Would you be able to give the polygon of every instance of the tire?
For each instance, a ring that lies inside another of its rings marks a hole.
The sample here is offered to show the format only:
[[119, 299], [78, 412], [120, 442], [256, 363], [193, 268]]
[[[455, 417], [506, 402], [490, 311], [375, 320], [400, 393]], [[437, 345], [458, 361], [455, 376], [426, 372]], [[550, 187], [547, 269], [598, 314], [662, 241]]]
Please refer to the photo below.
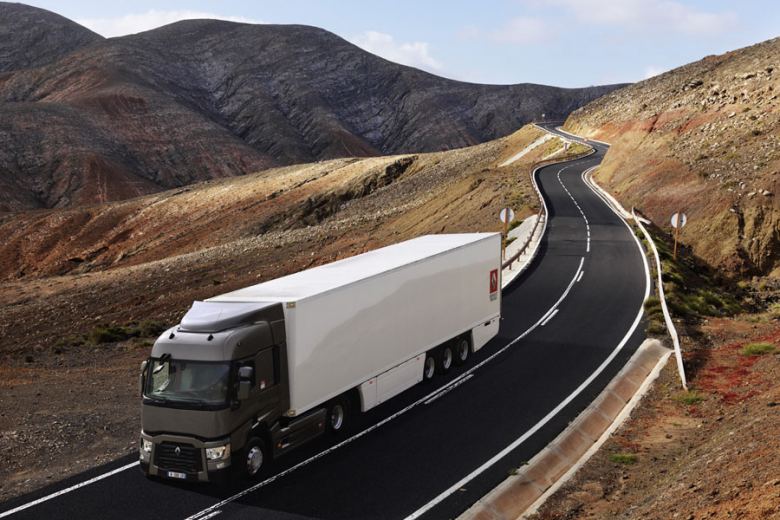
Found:
[[431, 353], [427, 353], [424, 361], [423, 370], [423, 381], [431, 381], [436, 373], [436, 359]]
[[344, 430], [346, 426], [350, 408], [348, 400], [344, 397], [340, 397], [333, 400], [328, 407], [326, 427], [328, 431], [334, 434], [341, 434]]
[[437, 367], [440, 374], [446, 374], [452, 368], [454, 357], [452, 346], [448, 344], [443, 346], [439, 350], [437, 358]]
[[263, 440], [257, 437], [251, 437], [242, 451], [242, 455], [239, 461], [242, 475], [248, 479], [255, 479], [262, 475], [270, 464], [270, 457], [265, 444]]
[[468, 339], [464, 337], [459, 337], [454, 343], [454, 360], [456, 365], [460, 366], [466, 363], [469, 357], [471, 348]]

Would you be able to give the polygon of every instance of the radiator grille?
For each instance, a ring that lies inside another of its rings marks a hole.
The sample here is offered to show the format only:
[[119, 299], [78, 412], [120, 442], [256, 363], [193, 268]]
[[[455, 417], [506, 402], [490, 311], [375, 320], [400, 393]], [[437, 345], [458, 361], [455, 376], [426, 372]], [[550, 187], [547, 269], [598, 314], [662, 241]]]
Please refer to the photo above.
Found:
[[[192, 445], [168, 442], [164, 442], [155, 447], [155, 465], [162, 470], [168, 470], [189, 473], [196, 473], [202, 469], [202, 462], [200, 450]], [[180, 453], [176, 453], [178, 447]]]

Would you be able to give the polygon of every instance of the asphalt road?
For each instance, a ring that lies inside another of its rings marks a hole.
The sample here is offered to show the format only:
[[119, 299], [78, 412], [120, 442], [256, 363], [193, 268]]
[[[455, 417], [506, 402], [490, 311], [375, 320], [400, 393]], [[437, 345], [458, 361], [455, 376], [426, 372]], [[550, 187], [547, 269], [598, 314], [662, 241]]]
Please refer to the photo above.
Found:
[[[603, 388], [645, 339], [640, 310], [650, 283], [638, 244], [626, 224], [584, 183], [581, 172], [600, 162], [606, 147], [596, 143], [597, 153], [587, 158], [538, 170], [537, 178], [549, 211], [548, 227], [534, 263], [504, 293], [500, 333], [465, 366], [427, 385], [421, 384], [358, 418], [347, 435], [351, 440], [333, 449], [338, 440], [322, 438], [277, 462], [280, 475], [271, 481], [228, 488], [149, 481], [133, 466], [105, 476], [106, 472], [132, 464], [136, 456], [127, 457], [0, 506], [0, 518], [21, 506], [10, 518], [55, 518], [292, 519], [451, 518], [457, 516], [550, 442]], [[435, 391], [454, 382], [452, 389], [435, 395]], [[71, 489], [99, 476], [105, 478]]]

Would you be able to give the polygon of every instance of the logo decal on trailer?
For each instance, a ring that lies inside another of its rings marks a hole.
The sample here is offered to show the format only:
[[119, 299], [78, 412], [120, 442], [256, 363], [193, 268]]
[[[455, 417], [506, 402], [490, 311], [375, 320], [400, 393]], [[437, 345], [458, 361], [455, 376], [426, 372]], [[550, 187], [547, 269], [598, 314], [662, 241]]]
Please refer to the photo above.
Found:
[[496, 299], [498, 291], [499, 279], [498, 269], [494, 269], [490, 271], [490, 286], [489, 284], [490, 292], [490, 297], [491, 301]]

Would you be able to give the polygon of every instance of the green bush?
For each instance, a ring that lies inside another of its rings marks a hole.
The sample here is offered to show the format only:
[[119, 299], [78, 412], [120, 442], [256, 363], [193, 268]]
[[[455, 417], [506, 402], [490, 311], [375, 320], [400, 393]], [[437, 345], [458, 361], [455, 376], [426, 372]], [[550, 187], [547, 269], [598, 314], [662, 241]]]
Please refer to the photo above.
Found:
[[688, 391], [679, 393], [674, 396], [675, 401], [688, 406], [696, 404], [704, 400], [704, 396], [695, 390], [690, 390]]
[[616, 454], [611, 454], [609, 458], [611, 462], [619, 464], [631, 465], [635, 464], [638, 460], [637, 454], [627, 453], [614, 453]]
[[101, 325], [89, 332], [88, 337], [91, 343], [96, 344], [111, 343], [125, 340], [132, 336], [125, 327], [109, 325]]
[[741, 354], [745, 356], [758, 356], [774, 352], [776, 347], [772, 344], [764, 342], [758, 342], [745, 345], [741, 350]]

